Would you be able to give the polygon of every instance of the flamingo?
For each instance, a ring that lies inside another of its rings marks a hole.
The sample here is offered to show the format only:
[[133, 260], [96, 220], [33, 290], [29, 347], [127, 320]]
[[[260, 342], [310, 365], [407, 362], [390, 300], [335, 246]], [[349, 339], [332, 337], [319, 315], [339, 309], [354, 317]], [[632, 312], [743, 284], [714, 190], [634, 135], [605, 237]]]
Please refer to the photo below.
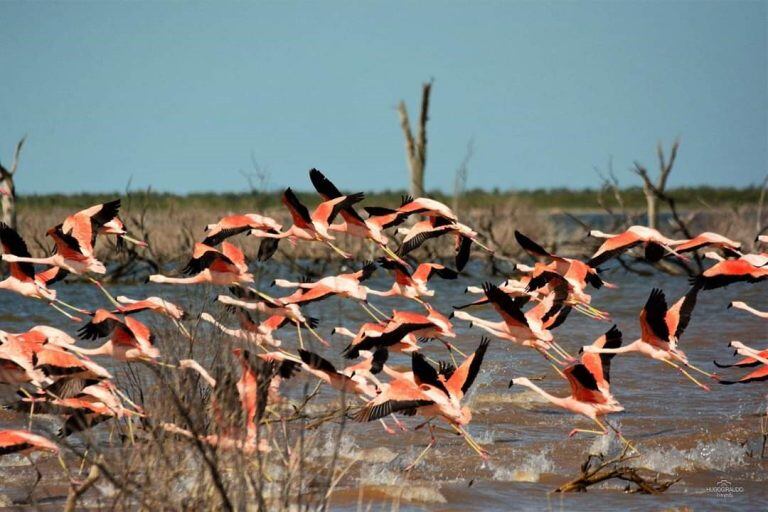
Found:
[[376, 396], [377, 390], [375, 385], [368, 382], [364, 375], [361, 375], [353, 369], [337, 370], [332, 363], [313, 352], [299, 348], [299, 353], [302, 363], [302, 368], [309, 373], [326, 383], [333, 388], [343, 393], [350, 393], [358, 395], [366, 396], [370, 398]]
[[413, 273], [401, 262], [382, 257], [377, 260], [381, 267], [394, 272], [395, 281], [390, 289], [386, 291], [368, 290], [372, 294], [385, 297], [399, 296], [420, 301], [420, 297], [434, 297], [434, 290], [428, 289], [427, 284], [430, 279], [435, 276], [448, 280], [455, 280], [458, 276], [458, 272], [443, 265], [435, 263], [424, 263], [419, 265]]
[[177, 321], [183, 320], [187, 317], [187, 313], [182, 308], [175, 304], [160, 297], [152, 296], [138, 300], [123, 296], [119, 296], [115, 298], [121, 305], [112, 313], [126, 315], [146, 311], [150, 311], [170, 318]]
[[486, 282], [483, 286], [487, 299], [502, 318], [500, 322], [494, 322], [474, 316], [464, 311], [453, 311], [453, 317], [468, 321], [496, 337], [534, 348], [547, 358], [560, 362], [549, 353], [552, 348], [568, 359], [571, 358], [563, 350], [553, 344], [553, 338], [550, 328], [562, 322], [559, 318], [567, 291], [561, 287], [559, 294], [551, 294], [530, 310], [524, 313], [521, 308], [528, 302], [528, 297], [511, 298], [490, 282]]
[[[70, 319], [76, 321], [80, 321], [80, 319], [62, 310], [57, 304], [68, 308], [81, 314], [89, 314], [89, 312], [66, 303], [57, 298], [56, 291], [49, 287], [67, 276], [67, 271], [55, 266], [37, 274], [32, 263], [17, 262], [9, 263], [10, 275], [0, 282], [0, 289], [4, 289], [26, 297], [45, 301], [52, 307]], [[17, 232], [4, 223], [0, 223], [0, 239], [3, 249], [3, 253], [23, 257], [31, 256], [24, 240]]]
[[106, 203], [94, 205], [69, 216], [63, 221], [61, 230], [65, 234], [70, 235], [77, 239], [84, 253], [93, 253], [97, 235], [115, 235], [118, 241], [116, 247], [120, 250], [124, 241], [130, 242], [140, 247], [146, 247], [147, 243], [136, 239], [129, 236], [122, 221], [118, 216], [121, 203], [120, 198]]
[[53, 406], [72, 411], [66, 417], [63, 425], [59, 431], [58, 436], [62, 438], [84, 430], [92, 428], [98, 424], [113, 418], [121, 418], [134, 415], [139, 415], [143, 413], [126, 408], [118, 396], [116, 387], [110, 380], [100, 380], [98, 381], [85, 381], [81, 389], [77, 392], [64, 397], [54, 397], [50, 402]]
[[368, 288], [359, 284], [371, 277], [376, 269], [375, 263], [369, 261], [364, 263], [361, 269], [354, 272], [325, 277], [315, 282], [306, 282], [300, 283], [279, 279], [273, 280], [273, 286], [299, 288], [295, 294], [280, 299], [282, 303], [303, 305], [335, 295], [347, 298], [353, 298], [365, 302], [367, 298]]
[[[94, 257], [92, 253], [83, 247], [78, 239], [71, 235], [63, 233], [61, 223], [45, 232], [53, 239], [55, 246], [55, 253], [51, 256], [39, 258], [9, 254], [3, 254], [2, 259], [10, 263], [30, 263], [58, 267], [74, 274], [80, 275], [90, 272], [97, 274], [106, 274], [106, 268], [103, 263]], [[90, 242], [88, 241], [86, 248]]]
[[532, 268], [518, 265], [518, 270], [531, 271], [531, 280], [528, 284], [529, 290], [536, 289], [547, 281], [539, 282], [536, 278], [545, 272], [551, 272], [561, 275], [573, 287], [575, 297], [587, 306], [589, 303], [588, 299], [582, 299], [585, 295], [584, 290], [588, 284], [599, 290], [603, 286], [611, 288], [615, 286], [602, 280], [598, 275], [597, 264], [585, 263], [575, 259], [558, 256], [546, 250], [540, 245], [520, 232], [515, 230], [515, 238], [520, 245], [527, 253], [536, 258], [542, 258], [551, 261], [548, 265], [537, 265]]
[[[363, 219], [353, 206], [349, 205], [338, 212], [345, 222], [338, 224], [329, 224], [329, 230], [336, 232], [342, 232], [352, 236], [371, 240], [382, 248], [390, 257], [399, 259], [388, 247], [389, 240], [383, 231], [388, 223], [377, 222], [375, 217], [371, 216], [367, 219]], [[344, 196], [336, 186], [320, 171], [314, 168], [309, 173], [312, 184], [324, 201], [331, 201]]]
[[595, 365], [591, 368], [581, 362], [573, 362], [563, 370], [571, 389], [571, 394], [565, 398], [553, 395], [538, 386], [525, 377], [513, 378], [509, 383], [510, 388], [514, 385], [527, 387], [551, 403], [570, 412], [587, 417], [600, 427], [601, 431], [574, 428], [569, 432], [569, 437], [579, 432], [601, 434], [607, 434], [609, 425], [625, 443], [631, 446], [621, 434], [607, 422], [603, 423], [600, 419], [609, 414], [625, 410], [612, 396], [601, 390], [593, 370], [600, 368], [600, 360], [594, 360]]
[[399, 228], [399, 232], [406, 234], [395, 255], [401, 258], [419, 247], [427, 240], [449, 234], [455, 235], [455, 249], [456, 253], [455, 262], [457, 271], [462, 271], [468, 262], [472, 243], [476, 244], [489, 253], [493, 254], [492, 250], [479, 241], [478, 234], [468, 226], [457, 221], [435, 215], [413, 225], [410, 229]]
[[736, 353], [747, 357], [732, 365], [720, 365], [715, 362], [716, 366], [723, 367], [737, 366], [740, 367], [749, 367], [761, 365], [758, 369], [754, 370], [736, 381], [719, 380], [720, 384], [728, 385], [740, 383], [745, 383], [768, 380], [768, 349], [759, 351], [751, 348], [738, 341], [732, 341], [728, 346], [736, 349]]
[[674, 240], [666, 237], [655, 229], [636, 225], [628, 228], [625, 232], [618, 234], [607, 234], [597, 230], [590, 231], [589, 235], [594, 237], [607, 239], [598, 249], [589, 261], [588, 266], [596, 267], [612, 258], [617, 256], [633, 247], [643, 244], [645, 252], [645, 259], [650, 262], [656, 262], [662, 259], [666, 252], [685, 260], [673, 247], [686, 242], [685, 240]]
[[717, 233], [711, 232], [704, 232], [689, 240], [683, 242], [675, 247], [675, 251], [679, 253], [689, 252], [701, 249], [705, 247], [716, 247], [723, 250], [725, 254], [738, 256], [742, 245], [740, 242], [734, 241]]
[[139, 361], [150, 362], [160, 358], [160, 353], [153, 343], [154, 337], [148, 327], [139, 321], [129, 316], [122, 319], [107, 310], [99, 309], [95, 313], [93, 319], [78, 331], [82, 339], [95, 339], [109, 337], [108, 341], [99, 347], [91, 349], [72, 346], [70, 349], [81, 354], [109, 356], [121, 362]]
[[728, 308], [734, 308], [746, 311], [754, 315], [764, 319], [768, 319], [768, 312], [760, 311], [756, 309], [751, 307], [745, 303], [741, 301], [733, 301], [729, 303]]
[[290, 187], [284, 191], [282, 198], [283, 203], [290, 211], [294, 224], [287, 230], [279, 234], [267, 233], [259, 233], [263, 237], [277, 239], [288, 238], [293, 241], [300, 240], [321, 242], [328, 245], [345, 259], [349, 259], [352, 256], [335, 246], [331, 241], [335, 239], [330, 232], [330, 225], [338, 214], [344, 209], [364, 199], [364, 194], [358, 193], [345, 196], [341, 196], [331, 200], [323, 202], [310, 214], [308, 209], [300, 201]]
[[[273, 332], [292, 322], [288, 317], [280, 315], [273, 315], [262, 322], [255, 322], [245, 309], [235, 307], [240, 325], [240, 329], [233, 329], [226, 326], [221, 323], [208, 313], [202, 313], [200, 319], [212, 325], [225, 334], [231, 337], [261, 346], [268, 345], [275, 347], [280, 347], [281, 341], [273, 338]], [[309, 318], [306, 325], [300, 324], [301, 328], [316, 328], [318, 321], [314, 318]]]
[[171, 433], [201, 442], [210, 446], [226, 450], [236, 450], [248, 455], [258, 452], [268, 452], [270, 448], [266, 437], [260, 438], [258, 424], [266, 409], [272, 376], [278, 371], [275, 364], [262, 360], [253, 361], [248, 351], [236, 349], [232, 352], [240, 362], [241, 376], [235, 384], [227, 377], [221, 382], [216, 381], [195, 361], [185, 360], [180, 367], [197, 371], [213, 389], [211, 404], [214, 422], [220, 432], [206, 435], [197, 434], [170, 423], [161, 423], [161, 428]]
[[694, 286], [669, 309], [663, 290], [657, 289], [652, 290], [646, 303], [639, 316], [641, 331], [641, 337], [628, 345], [618, 348], [601, 348], [594, 346], [583, 347], [583, 351], [588, 353], [613, 354], [636, 352], [674, 367], [695, 384], [705, 390], [709, 391], [709, 387], [696, 380], [683, 366], [697, 371], [711, 378], [716, 378], [716, 376], [699, 369], [691, 364], [684, 352], [677, 347], [678, 341], [689, 323], [697, 298], [699, 288]]
[[[739, 282], [744, 282], [753, 283], [768, 279], [768, 269], [764, 265], [768, 264], [768, 259], [762, 262], [759, 255], [745, 255], [735, 259], [728, 259], [722, 260], [710, 267], [700, 274], [691, 278], [691, 282], [705, 290], [715, 289]], [[709, 257], [714, 253], [706, 253]], [[751, 259], [747, 256], [755, 256]], [[755, 263], [762, 263], [756, 266]]]
[[469, 408], [461, 405], [461, 401], [468, 392], [478, 375], [490, 340], [483, 337], [476, 351], [466, 358], [458, 368], [448, 364], [441, 364], [437, 370], [427, 362], [422, 354], [414, 352], [411, 356], [412, 374], [398, 374], [391, 371], [392, 380], [384, 386], [381, 392], [364, 406], [355, 416], [356, 421], [365, 422], [379, 419], [396, 412], [407, 414], [419, 414], [427, 418], [432, 439], [425, 449], [408, 468], [413, 468], [434, 445], [436, 441], [431, 421], [436, 418], [440, 418], [463, 436], [466, 441], [484, 460], [488, 457], [487, 452], [472, 439], [463, 427], [471, 421], [472, 415]]
[[195, 243], [192, 257], [181, 272], [185, 274], [195, 274], [188, 277], [173, 278], [158, 274], [152, 275], [147, 279], [151, 282], [173, 284], [195, 284], [208, 283], [225, 286], [253, 283], [253, 275], [248, 272], [248, 267], [243, 254], [239, 248], [227, 242], [223, 242], [220, 251], [201, 243]]
[[0, 431], [0, 456], [20, 452], [47, 451], [59, 454], [59, 446], [44, 437], [26, 430], [17, 430], [5, 429]]
[[[247, 214], [227, 215], [214, 224], [210, 224], [205, 227], [207, 235], [202, 243], [213, 248], [228, 238], [243, 233], [249, 233], [254, 236], [259, 236], [263, 233], [278, 234], [282, 231], [282, 225], [270, 217], [252, 213]], [[265, 261], [271, 258], [277, 249], [277, 240], [272, 238], [262, 238], [259, 246], [257, 258], [260, 261]]]
[[[399, 343], [409, 334], [421, 338], [439, 338], [444, 337], [455, 338], [455, 333], [449, 319], [433, 308], [429, 306], [426, 314], [395, 310], [388, 320], [384, 329], [380, 333], [373, 330], [366, 333], [358, 343], [348, 345], [343, 352], [345, 358], [350, 359], [358, 358], [362, 350], [372, 351], [381, 348], [387, 348]], [[446, 347], [451, 348], [447, 342]]]
[[[387, 328], [388, 323], [373, 323], [369, 322], [361, 325], [357, 333], [353, 332], [346, 328], [342, 327], [335, 327], [330, 334], [339, 334], [351, 338], [350, 346], [354, 346], [360, 343], [367, 338], [374, 338], [383, 334]], [[389, 345], [387, 349], [394, 352], [408, 353], [419, 350], [416, 337], [412, 334], [408, 334], [393, 345]]]

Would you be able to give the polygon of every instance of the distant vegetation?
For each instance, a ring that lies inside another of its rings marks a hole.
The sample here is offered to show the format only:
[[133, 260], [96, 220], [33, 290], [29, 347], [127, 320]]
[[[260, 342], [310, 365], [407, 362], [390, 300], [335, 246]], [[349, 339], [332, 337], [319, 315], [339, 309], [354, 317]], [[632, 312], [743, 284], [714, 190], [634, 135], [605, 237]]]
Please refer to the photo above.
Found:
[[[568, 210], [599, 209], [598, 196], [600, 192], [596, 189], [573, 190], [562, 188], [513, 191], [488, 191], [476, 189], [466, 191], [461, 198], [462, 207], [500, 206], [516, 201], [532, 204], [541, 209], [559, 209]], [[209, 208], [244, 212], [277, 207], [280, 203], [280, 191], [268, 192], [218, 193], [193, 193], [185, 195], [148, 191], [134, 191], [128, 196], [140, 196], [150, 209]], [[757, 203], [760, 196], [760, 187], [737, 188], [700, 186], [670, 189], [669, 193], [681, 208], [722, 207]], [[18, 197], [18, 208], [31, 210], [58, 207], [74, 209], [102, 202], [125, 194], [120, 192], [113, 193], [24, 195]], [[368, 192], [365, 205], [398, 205], [404, 190]], [[645, 207], [645, 197], [641, 187], [622, 188], [622, 196], [626, 207], [632, 209]], [[432, 190], [427, 195], [451, 205], [452, 195]], [[318, 196], [313, 192], [298, 193], [302, 200], [310, 204], [318, 203]], [[610, 205], [614, 203], [611, 191], [603, 194], [604, 201]]]

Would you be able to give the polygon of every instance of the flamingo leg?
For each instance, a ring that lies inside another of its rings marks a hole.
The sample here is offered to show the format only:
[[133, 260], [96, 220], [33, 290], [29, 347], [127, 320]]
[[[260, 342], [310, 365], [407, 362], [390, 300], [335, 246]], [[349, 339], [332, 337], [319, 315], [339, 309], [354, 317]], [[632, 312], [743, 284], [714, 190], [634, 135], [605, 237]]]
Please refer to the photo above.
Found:
[[572, 437], [578, 433], [585, 433], [599, 435], [604, 435], [607, 433], [604, 431], [594, 430], [588, 429], [584, 429], [574, 428], [569, 432], [568, 437]]
[[300, 348], [303, 349], [304, 349], [303, 339], [302, 336], [301, 331], [301, 327], [299, 323], [298, 322], [295, 324], [297, 329], [297, 334]]
[[369, 307], [379, 315], [383, 318], [387, 318], [387, 315], [376, 307], [375, 305], [368, 303], [367, 306]]
[[383, 418], [381, 419], [379, 419], [379, 421], [383, 427], [386, 433], [392, 435], [396, 434], [396, 432], [388, 426], [385, 422]]
[[481, 242], [477, 239], [473, 239], [472, 242], [476, 244], [481, 248], [491, 254], [494, 254], [494, 251]]
[[391, 414], [393, 420], [395, 424], [399, 428], [404, 432], [408, 430], [406, 426], [401, 422], [400, 422], [394, 414]]
[[82, 319], [78, 317], [72, 315], [68, 313], [61, 308], [57, 306], [54, 302], [49, 302], [48, 305], [69, 319], [75, 322], [82, 322]]
[[467, 357], [467, 354], [462, 351], [454, 345], [447, 341], [443, 339], [438, 337], [437, 339], [443, 343], [449, 351], [450, 352], [455, 351], [465, 358]]
[[382, 321], [363, 303], [362, 302], [358, 302], [363, 310], [366, 311], [371, 318], [378, 323]]
[[606, 420], [604, 425], [599, 419], [595, 417], [594, 420], [604, 431], [604, 433], [607, 433], [607, 427], [610, 427], [616, 434], [619, 439], [628, 447], [637, 453], [640, 452], [623, 436], [619, 430], [614, 427], [611, 423]]
[[431, 437], [431, 439], [429, 443], [426, 447], [417, 457], [411, 464], [406, 467], [404, 471], [409, 472], [420, 462], [431, 448], [435, 445], [436, 441], [433, 428], [431, 424], [428, 424], [429, 428]]
[[90, 315], [91, 312], [88, 311], [81, 308], [76, 307], [65, 302], [57, 298], [53, 301], [60, 305], [78, 313], [85, 315]]
[[351, 255], [345, 252], [332, 243], [332, 242], [325, 240], [325, 243], [330, 247], [337, 253], [345, 259], [350, 259]]
[[553, 348], [563, 357], [567, 360], [572, 360], [573, 358], [570, 354], [557, 343], [555, 341], [551, 341], [553, 342], [550, 342]]
[[307, 323], [306, 322], [305, 326], [309, 331], [320, 343], [326, 347], [330, 347], [330, 344], [325, 340]]
[[665, 359], [660, 359], [665, 363], [680, 371], [686, 377], [699, 387], [707, 391], [710, 391], [710, 388], [704, 384], [701, 383], [688, 372], [678, 364], [672, 362]]
[[94, 278], [88, 277], [88, 279], [100, 289], [114, 306], [120, 308], [122, 305], [118, 302], [116, 300], [100, 282]]
[[488, 452], [480, 446], [474, 438], [465, 430], [461, 427], [451, 424], [451, 425], [464, 439], [470, 447], [478, 453], [483, 460], [488, 460]]

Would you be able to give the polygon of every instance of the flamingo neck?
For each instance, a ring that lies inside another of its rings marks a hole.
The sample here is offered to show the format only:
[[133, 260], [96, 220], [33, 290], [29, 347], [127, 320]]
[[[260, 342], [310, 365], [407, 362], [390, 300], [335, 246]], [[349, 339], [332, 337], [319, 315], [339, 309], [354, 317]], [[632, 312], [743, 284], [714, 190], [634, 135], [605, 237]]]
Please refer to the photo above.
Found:
[[514, 384], [521, 385], [530, 389], [535, 392], [546, 400], [556, 405], [564, 408], [568, 408], [567, 401], [568, 403], [568, 399], [560, 397], [555, 396], [549, 393], [543, 389], [536, 385], [526, 378], [527, 379], [521, 379]]

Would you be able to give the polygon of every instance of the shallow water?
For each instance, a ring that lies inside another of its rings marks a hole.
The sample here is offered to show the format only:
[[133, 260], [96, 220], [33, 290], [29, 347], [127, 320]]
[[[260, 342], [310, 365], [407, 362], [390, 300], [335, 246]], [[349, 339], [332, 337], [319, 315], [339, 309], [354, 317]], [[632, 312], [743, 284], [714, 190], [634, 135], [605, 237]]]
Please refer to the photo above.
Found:
[[[640, 510], [688, 507], [703, 510], [754, 510], [763, 508], [768, 494], [768, 461], [758, 459], [761, 440], [759, 413], [766, 411], [766, 382], [725, 387], [711, 382], [712, 392], [704, 392], [667, 365], [635, 355], [618, 355], [611, 367], [613, 393], [627, 411], [609, 417], [642, 453], [632, 464], [682, 478], [661, 496], [626, 495], [620, 482], [614, 481], [581, 494], [552, 494], [548, 492], [576, 475], [588, 452], [617, 450], [617, 444], [608, 438], [566, 437], [572, 427], [593, 428], [587, 420], [561, 411], [529, 391], [506, 388], [511, 377], [546, 377], [539, 385], [556, 395], [567, 396], [569, 388], [537, 353], [498, 339], [492, 343], [483, 370], [467, 400], [474, 413], [469, 430], [492, 455], [486, 464], [459, 438], [445, 433], [438, 434], [438, 445], [408, 477], [402, 471], [429, 441], [428, 431], [417, 431], [394, 436], [386, 434], [378, 423], [348, 425], [344, 457], [363, 460], [352, 473], [354, 485], [336, 493], [337, 508], [357, 509], [360, 482], [366, 492], [364, 503], [373, 500], [373, 509], [390, 509], [392, 501], [399, 498], [401, 510]], [[694, 364], [713, 372], [712, 360], [733, 361], [728, 341], [736, 339], [759, 348], [766, 347], [767, 323], [744, 312], [725, 308], [730, 300], [743, 300], [760, 309], [768, 309], [765, 283], [702, 292], [690, 324], [680, 344]], [[608, 272], [605, 278], [619, 285], [619, 289], [603, 289], [593, 294], [593, 305], [611, 313], [628, 343], [639, 335], [637, 315], [652, 287], [663, 287], [670, 304], [684, 293], [687, 286], [686, 278], [661, 275], [646, 277]], [[0, 295], [0, 329], [14, 332], [45, 322], [75, 332], [76, 326], [45, 306], [4, 293]], [[354, 329], [369, 317], [354, 303], [333, 299], [310, 305], [308, 313], [321, 319], [321, 333], [326, 336], [338, 324]], [[612, 325], [592, 320], [573, 311], [566, 324], [555, 332], [557, 341], [574, 354]], [[193, 299], [205, 298], [208, 310], [218, 290], [207, 289], [189, 290], [171, 285], [111, 286], [112, 292], [137, 298], [156, 294], [185, 305]], [[436, 295], [431, 303], [447, 314], [453, 305], [474, 299], [462, 293], [467, 284], [478, 284], [489, 277], [471, 271], [456, 282], [433, 281]], [[0, 495], [20, 496], [29, 472], [24, 460], [0, 458]], [[103, 296], [92, 285], [62, 284], [59, 297], [85, 307], [104, 306]], [[468, 353], [475, 349], [482, 332], [456, 320], [457, 346]], [[347, 341], [340, 337], [331, 339], [334, 348], [323, 353], [335, 363], [343, 364], [338, 353]], [[24, 418], [0, 412], [0, 428], [23, 425]], [[369, 301], [383, 310], [404, 306], [402, 301], [376, 298]], [[712, 488], [725, 481], [742, 490], [722, 497]], [[387, 289], [389, 281], [381, 270], [368, 284], [375, 289]], [[436, 358], [446, 359], [445, 349], [433, 341], [427, 349]], [[280, 335], [287, 347], [295, 346], [295, 332], [287, 330]], [[406, 357], [394, 353], [389, 363], [407, 365]], [[723, 375], [741, 375], [743, 371], [719, 370]], [[493, 319], [492, 311], [479, 314]], [[420, 421], [405, 419], [412, 426]]]

